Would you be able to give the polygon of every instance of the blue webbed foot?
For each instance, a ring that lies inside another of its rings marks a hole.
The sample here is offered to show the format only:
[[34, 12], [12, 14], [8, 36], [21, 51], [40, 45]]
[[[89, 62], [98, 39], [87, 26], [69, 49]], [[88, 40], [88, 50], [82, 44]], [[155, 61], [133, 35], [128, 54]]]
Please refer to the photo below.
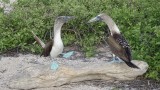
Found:
[[122, 60], [118, 57], [114, 55], [113, 56], [112, 61], [108, 62], [111, 63], [120, 63], [124, 61]]
[[67, 58], [71, 57], [74, 53], [74, 51], [70, 51], [66, 53], [62, 53], [63, 57], [63, 58]]
[[53, 61], [51, 65], [51, 69], [54, 71], [56, 71], [57, 70], [59, 66], [57, 62], [55, 61]]
[[111, 63], [120, 63], [118, 59], [116, 58], [112, 58], [112, 61], [108, 62]]
[[120, 63], [125, 61], [123, 61], [123, 60], [118, 57], [116, 57], [118, 62]]

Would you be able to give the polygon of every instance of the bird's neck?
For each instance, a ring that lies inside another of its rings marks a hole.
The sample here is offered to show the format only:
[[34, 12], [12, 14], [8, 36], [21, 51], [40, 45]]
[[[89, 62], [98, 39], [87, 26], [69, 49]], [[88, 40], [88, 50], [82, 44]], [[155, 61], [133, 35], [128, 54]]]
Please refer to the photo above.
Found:
[[112, 19], [112, 18], [107, 15], [104, 15], [102, 18], [103, 20], [108, 26], [110, 30], [112, 36], [114, 33], [120, 34], [120, 31], [118, 27]]
[[61, 28], [63, 24], [64, 23], [58, 23], [54, 25], [54, 45], [64, 44], [63, 43], [61, 37]]

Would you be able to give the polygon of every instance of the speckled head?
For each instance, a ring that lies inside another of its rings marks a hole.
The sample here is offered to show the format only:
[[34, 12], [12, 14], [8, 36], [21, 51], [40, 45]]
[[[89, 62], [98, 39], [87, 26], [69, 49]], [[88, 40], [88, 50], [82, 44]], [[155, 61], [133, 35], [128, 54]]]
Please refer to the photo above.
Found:
[[111, 32], [111, 36], [113, 33], [117, 33], [120, 34], [120, 30], [119, 30], [117, 25], [116, 24], [112, 19], [111, 17], [104, 13], [102, 13], [93, 18], [88, 21], [88, 23], [94, 22], [97, 21], [101, 21], [105, 22], [108, 26]]
[[94, 22], [97, 21], [103, 21], [103, 17], [106, 15], [103, 13], [100, 14], [93, 18], [88, 21], [88, 23]]

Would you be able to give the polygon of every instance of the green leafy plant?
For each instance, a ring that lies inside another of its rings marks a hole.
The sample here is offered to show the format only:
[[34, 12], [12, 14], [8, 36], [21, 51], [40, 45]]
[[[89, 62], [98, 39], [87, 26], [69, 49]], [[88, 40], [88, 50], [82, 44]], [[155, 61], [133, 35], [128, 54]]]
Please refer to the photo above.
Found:
[[149, 65], [149, 69], [145, 77], [160, 80], [160, 54], [159, 50], [160, 44], [160, 12], [159, 2], [155, 0], [93, 0], [95, 1], [87, 0], [47, 0], [49, 1], [43, 0], [17, 0], [17, 2], [13, 4], [14, 10], [8, 14], [3, 14], [3, 8], [0, 9], [0, 52], [3, 52], [13, 48], [20, 48], [21, 51], [29, 51], [33, 53], [38, 53], [41, 51], [40, 47], [36, 44], [34, 39], [30, 32], [31, 30], [35, 32], [38, 37], [42, 38], [45, 42], [49, 37], [49, 31], [53, 29], [54, 20], [58, 16], [63, 15], [76, 16], [76, 18], [63, 26], [62, 31], [62, 35], [65, 46], [73, 44], [80, 46], [81, 50], [85, 52], [87, 57], [94, 56], [95, 52], [96, 45], [101, 43], [106, 37], [106, 26], [103, 22], [98, 22], [91, 24], [87, 24], [87, 21], [91, 18], [97, 15], [102, 12], [107, 13], [112, 17], [117, 24], [123, 34], [129, 42], [131, 46], [133, 55], [133, 59], [137, 59], [146, 61]]

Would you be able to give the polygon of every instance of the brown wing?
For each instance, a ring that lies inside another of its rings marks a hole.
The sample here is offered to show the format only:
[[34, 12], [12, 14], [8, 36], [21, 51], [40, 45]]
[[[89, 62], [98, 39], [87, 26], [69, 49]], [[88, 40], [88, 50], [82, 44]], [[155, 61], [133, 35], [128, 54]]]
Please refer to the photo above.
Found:
[[117, 56], [123, 60], [128, 61], [126, 62], [131, 61], [131, 51], [127, 41], [125, 39], [122, 35], [118, 34], [114, 34], [113, 36], [109, 36], [107, 40], [108, 43], [110, 47], [112, 52]]
[[42, 42], [42, 40], [37, 36], [35, 34], [32, 30], [31, 32], [34, 37], [34, 38], [41, 47], [44, 48], [45, 46], [44, 42]]
[[34, 38], [43, 49], [41, 56], [44, 55], [42, 56], [46, 57], [50, 55], [50, 52], [52, 48], [53, 44], [53, 40], [50, 39], [45, 45], [38, 36], [37, 37], [33, 31], [31, 31], [31, 32], [34, 37]]
[[45, 57], [49, 56], [53, 45], [53, 40], [49, 40], [45, 45], [45, 46], [41, 55], [42, 56], [43, 55]]

